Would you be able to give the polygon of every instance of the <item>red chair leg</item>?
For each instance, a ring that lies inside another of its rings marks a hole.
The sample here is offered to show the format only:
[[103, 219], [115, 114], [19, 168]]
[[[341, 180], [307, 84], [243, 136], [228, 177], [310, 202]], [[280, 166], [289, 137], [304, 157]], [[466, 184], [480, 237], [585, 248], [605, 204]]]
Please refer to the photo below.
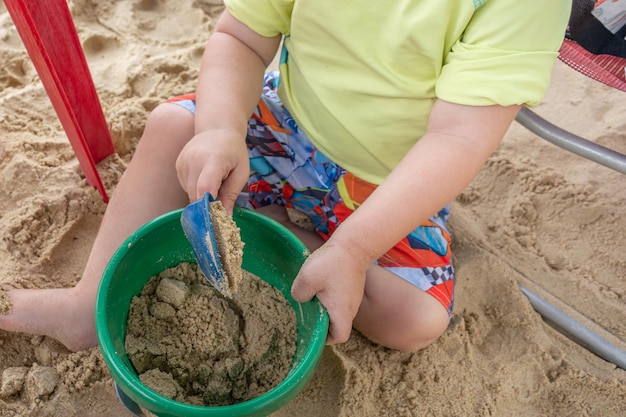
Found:
[[5, 5], [30, 56], [72, 146], [86, 178], [101, 194], [106, 203], [108, 198], [96, 167], [97, 163], [115, 152], [114, 146], [86, 60], [72, 17], [65, 0], [4, 0]]

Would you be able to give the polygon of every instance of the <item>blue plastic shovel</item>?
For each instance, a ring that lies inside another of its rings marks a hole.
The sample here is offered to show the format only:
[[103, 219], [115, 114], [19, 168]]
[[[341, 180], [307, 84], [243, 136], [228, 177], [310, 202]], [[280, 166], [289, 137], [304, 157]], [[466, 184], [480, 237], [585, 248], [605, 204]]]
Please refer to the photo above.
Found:
[[201, 270], [208, 280], [219, 292], [228, 297], [232, 296], [226, 282], [215, 236], [209, 205], [209, 204], [216, 200], [207, 192], [204, 197], [188, 205], [183, 211], [181, 217], [181, 222], [182, 228], [187, 239], [190, 243], [194, 252], [196, 259]]

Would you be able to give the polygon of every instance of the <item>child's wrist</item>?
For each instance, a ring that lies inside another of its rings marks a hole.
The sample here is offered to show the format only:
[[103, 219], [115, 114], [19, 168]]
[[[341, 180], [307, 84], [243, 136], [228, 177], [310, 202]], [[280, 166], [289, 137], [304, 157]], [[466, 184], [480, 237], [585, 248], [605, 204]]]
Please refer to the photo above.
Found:
[[340, 250], [348, 254], [359, 269], [366, 271], [378, 257], [376, 252], [371, 247], [368, 243], [368, 240], [362, 236], [343, 232], [343, 234], [340, 227], [331, 237], [328, 242], [328, 246], [334, 250]]

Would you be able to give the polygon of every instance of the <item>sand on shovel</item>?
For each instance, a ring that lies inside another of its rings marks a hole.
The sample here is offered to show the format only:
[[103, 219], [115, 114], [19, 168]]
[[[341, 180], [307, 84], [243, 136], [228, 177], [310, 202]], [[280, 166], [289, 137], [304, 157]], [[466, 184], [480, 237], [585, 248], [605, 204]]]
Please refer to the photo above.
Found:
[[[224, 276], [227, 288], [231, 296], [236, 293], [243, 278], [242, 262], [244, 244], [240, 237], [240, 230], [232, 218], [228, 214], [219, 200], [210, 203], [209, 208], [213, 226], [214, 235], [220, 259], [224, 272]], [[209, 249], [212, 246], [211, 237], [207, 235], [206, 240]]]

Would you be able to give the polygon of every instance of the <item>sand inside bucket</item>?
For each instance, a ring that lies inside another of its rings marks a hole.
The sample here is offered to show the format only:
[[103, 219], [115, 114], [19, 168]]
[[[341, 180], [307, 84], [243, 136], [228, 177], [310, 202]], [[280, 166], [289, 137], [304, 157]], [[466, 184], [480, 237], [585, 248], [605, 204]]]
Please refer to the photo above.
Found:
[[296, 334], [296, 318], [293, 310], [285, 298], [279, 291], [251, 273], [244, 271], [244, 278], [234, 299], [226, 298], [210, 285], [195, 264], [184, 263], [164, 271], [148, 281], [139, 295], [133, 298], [129, 313], [126, 343], [127, 353], [143, 383], [160, 394], [177, 401], [196, 405], [219, 406], [238, 403], [257, 397], [274, 387], [287, 376], [295, 350]]

